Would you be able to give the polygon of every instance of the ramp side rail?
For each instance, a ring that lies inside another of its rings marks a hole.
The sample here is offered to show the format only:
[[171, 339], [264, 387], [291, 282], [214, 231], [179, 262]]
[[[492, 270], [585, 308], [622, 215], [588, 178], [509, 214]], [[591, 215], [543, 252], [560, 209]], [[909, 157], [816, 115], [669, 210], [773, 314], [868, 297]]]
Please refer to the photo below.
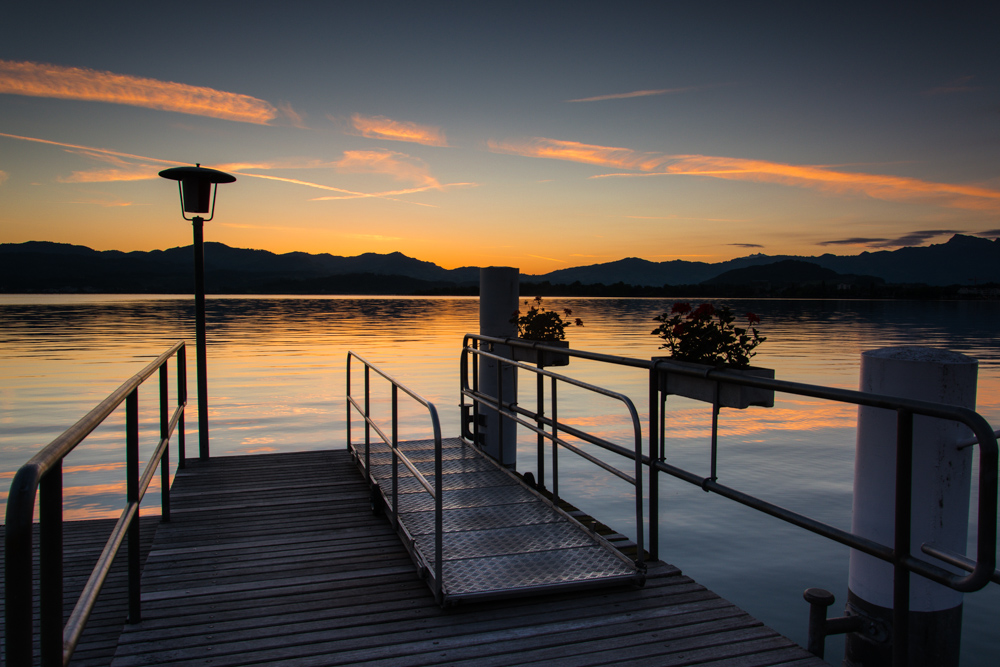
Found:
[[[635, 487], [636, 543], [637, 547], [636, 564], [642, 564], [645, 552], [644, 533], [642, 475], [644, 461], [642, 451], [642, 428], [638, 413], [631, 399], [623, 394], [501, 356], [492, 352], [495, 343], [487, 340], [485, 348], [476, 347], [476, 343], [484, 337], [467, 334], [463, 343], [461, 362], [461, 389], [463, 417], [463, 436], [481, 447], [479, 430], [481, 405], [491, 408], [501, 415], [534, 432], [538, 435], [537, 464], [539, 489], [545, 486], [545, 441], [551, 442], [552, 478], [552, 500], [559, 503], [558, 451], [561, 447], [587, 460]], [[590, 434], [558, 419], [558, 383], [571, 385], [621, 402], [627, 410], [633, 429], [633, 446], [631, 450], [609, 440]], [[514, 402], [505, 402], [500, 398], [481, 393], [479, 386], [479, 359], [496, 359], [498, 396], [502, 397], [502, 366], [506, 365], [536, 374], [537, 403], [535, 411], [528, 410]], [[579, 440], [599, 447], [634, 461], [634, 474], [631, 475], [593, 455], [562, 437], [561, 432]], [[550, 415], [545, 414], [544, 378], [551, 380]], [[498, 421], [501, 442], [505, 419]], [[550, 348], [557, 353], [565, 352], [565, 348]], [[470, 365], [472, 372], [471, 386], [469, 379]]]
[[[139, 507], [159, 463], [161, 475], [161, 501], [162, 521], [170, 520], [169, 475], [169, 440], [176, 428], [178, 435], [178, 467], [185, 467], [184, 413], [187, 401], [185, 342], [178, 341], [33, 457], [18, 470], [10, 486], [5, 525], [5, 622], [6, 664], [11, 667], [33, 665], [33, 524], [36, 493], [39, 498], [40, 642], [41, 664], [46, 667], [68, 664], [77, 645], [122, 542], [127, 538], [129, 624], [141, 621], [140, 590], [141, 564], [140, 560]], [[63, 626], [63, 459], [124, 402], [126, 411], [126, 504], [67, 622]], [[140, 476], [139, 471], [139, 423], [138, 388], [157, 370], [159, 374], [160, 441]], [[177, 362], [176, 406], [170, 412], [168, 362], [175, 354]]]
[[[353, 351], [349, 351], [347, 357], [346, 389], [347, 407], [346, 431], [347, 435], [347, 446], [350, 450], [352, 439], [352, 407], [363, 417], [365, 440], [364, 469], [367, 483], [372, 486], [370, 450], [372, 430], [376, 433], [382, 441], [391, 451], [392, 486], [390, 494], [393, 526], [398, 528], [398, 462], [402, 462], [415, 478], [434, 500], [435, 526], [435, 553], [434, 594], [439, 605], [443, 600], [443, 583], [442, 579], [443, 557], [442, 437], [440, 423], [436, 407], [424, 398]], [[431, 422], [434, 444], [434, 482], [433, 486], [398, 446], [398, 395], [399, 389], [427, 410]], [[389, 436], [371, 416], [371, 370], [391, 384], [391, 423]], [[364, 368], [363, 395], [363, 405], [359, 404], [352, 391], [352, 362], [355, 358]]]
[[[515, 338], [503, 338], [466, 334], [466, 344], [501, 345], [540, 350], [603, 363], [646, 369], [649, 375], [649, 450], [642, 460], [650, 469], [649, 492], [649, 537], [651, 558], [658, 558], [658, 472], [662, 472], [849, 547], [863, 552], [891, 564], [894, 572], [894, 631], [892, 635], [894, 664], [907, 664], [908, 655], [909, 576], [912, 572], [960, 592], [975, 592], [993, 582], [1000, 583], [1000, 572], [996, 568], [998, 457], [997, 434], [981, 415], [968, 408], [858, 391], [741, 375], [721, 368], [693, 369], [667, 359], [647, 360], [548, 346]], [[662, 419], [664, 396], [660, 389], [659, 378], [661, 373], [671, 373], [801, 396], [890, 410], [897, 414], [895, 498], [894, 521], [896, 535], [893, 545], [885, 545], [785, 508], [718, 482], [715, 474], [717, 461], [718, 391], [713, 404], [713, 429], [711, 447], [712, 472], [709, 477], [667, 463], [663, 443], [665, 428]], [[956, 444], [957, 448], [977, 445], [979, 459], [976, 560], [949, 552], [931, 544], [921, 544], [921, 552], [969, 573], [962, 576], [912, 554], [909, 542], [911, 532], [913, 421], [917, 414], [965, 424], [972, 436]]]

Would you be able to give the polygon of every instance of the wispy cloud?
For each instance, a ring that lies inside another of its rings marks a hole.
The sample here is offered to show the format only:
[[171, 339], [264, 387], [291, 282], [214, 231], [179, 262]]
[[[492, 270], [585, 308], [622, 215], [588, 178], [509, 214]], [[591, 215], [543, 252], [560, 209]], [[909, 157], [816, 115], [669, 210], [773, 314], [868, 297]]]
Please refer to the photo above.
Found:
[[817, 245], [826, 246], [859, 246], [873, 248], [893, 248], [913, 246], [918, 246], [937, 237], [965, 233], [958, 230], [922, 230], [909, 233], [895, 238], [875, 237], [851, 237], [820, 242]]
[[0, 170], [0, 185], [1, 185], [9, 178], [9, 174], [6, 172], [2, 170]]
[[626, 148], [614, 147], [586, 144], [579, 142], [536, 137], [525, 141], [508, 142], [488, 140], [487, 145], [492, 152], [506, 154], [571, 161], [602, 166], [647, 171], [656, 168], [669, 158], [658, 153], [642, 153]]
[[704, 88], [704, 86], [689, 86], [689, 87], [643, 90], [639, 90], [625, 93], [609, 94], [583, 98], [566, 100], [566, 102], [576, 103], [581, 102], [590, 102], [610, 100], [623, 99], [681, 93]]
[[907, 177], [844, 171], [821, 165], [798, 165], [751, 159], [697, 155], [672, 155], [544, 138], [533, 138], [518, 142], [489, 141], [488, 146], [493, 152], [577, 162], [632, 171], [594, 175], [589, 178], [678, 176], [687, 175], [771, 183], [807, 188], [837, 194], [861, 194], [877, 199], [895, 201], [923, 201], [955, 208], [979, 210], [1000, 210], [1000, 190], [977, 186], [933, 182]]
[[727, 245], [744, 248], [762, 248], [766, 246], [760, 244], [752, 243], [731, 243]]
[[423, 125], [407, 121], [401, 121], [393, 120], [383, 116], [364, 116], [360, 114], [353, 114], [350, 120], [355, 131], [362, 136], [369, 138], [409, 142], [432, 146], [447, 146], [445, 134], [441, 128], [427, 125]]
[[143, 107], [242, 122], [266, 124], [278, 117], [280, 111], [268, 102], [246, 95], [179, 83], [77, 67], [69, 67], [41, 63], [0, 60], [0, 93], [40, 97], [94, 101]]
[[440, 187], [439, 182], [430, 173], [428, 166], [421, 160], [402, 153], [385, 150], [356, 150], [354, 151], [345, 151], [343, 159], [333, 164], [341, 173], [371, 173], [388, 175], [396, 180], [410, 182], [430, 187]]
[[979, 232], [972, 233], [978, 236], [991, 238], [996, 237], [1000, 237], [1000, 229], [993, 229], [989, 230]]
[[[432, 204], [395, 199], [401, 195], [460, 187], [476, 187], [477, 183], [463, 182], [441, 184], [424, 169], [419, 161], [408, 163], [404, 158], [410, 157], [399, 153], [372, 151], [376, 156], [350, 155], [349, 151], [341, 161], [297, 160], [219, 164], [213, 167], [241, 176], [282, 182], [339, 193], [335, 196], [313, 198], [313, 201], [343, 199], [379, 198], [433, 208]], [[59, 147], [69, 152], [89, 157], [113, 165], [106, 169], [74, 172], [69, 176], [56, 179], [65, 183], [88, 183], [155, 179], [163, 165], [187, 165], [187, 163], [126, 153], [110, 149], [92, 147], [4, 133], [0, 133], [0, 137], [4, 137]], [[295, 168], [333, 168], [352, 173], [380, 173], [390, 175], [400, 180], [414, 180], [422, 184], [416, 187], [377, 192], [362, 192], [293, 178], [257, 173], [250, 170], [290, 169]]]
[[941, 86], [939, 86], [923, 91], [923, 95], [933, 96], [973, 92], [985, 90], [985, 86], [978, 86], [970, 85], [975, 77], [971, 75], [965, 75], [957, 78]]
[[567, 261], [538, 255], [531, 254], [526, 255], [530, 257], [558, 263], [565, 263]]

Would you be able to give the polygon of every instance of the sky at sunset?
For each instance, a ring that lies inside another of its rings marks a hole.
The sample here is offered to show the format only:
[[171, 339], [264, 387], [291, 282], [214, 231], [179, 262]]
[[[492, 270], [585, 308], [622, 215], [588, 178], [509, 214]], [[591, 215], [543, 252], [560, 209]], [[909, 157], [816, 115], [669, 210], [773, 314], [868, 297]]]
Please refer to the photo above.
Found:
[[6, 6], [0, 28], [0, 242], [55, 241], [116, 250], [148, 250], [190, 245], [190, 225], [181, 220], [176, 185], [156, 176], [163, 168], [197, 163], [234, 173], [238, 182], [220, 187], [215, 219], [206, 225], [205, 239], [239, 247], [346, 255], [397, 251], [445, 266], [509, 265], [531, 274], [631, 257], [715, 262], [749, 254], [844, 254], [942, 242], [955, 233], [1000, 236], [1000, 15], [997, 3], [955, 3], [930, 9], [904, 3], [802, 2], [533, 2], [473, 3], [211, 2], [190, 4], [39, 2]]

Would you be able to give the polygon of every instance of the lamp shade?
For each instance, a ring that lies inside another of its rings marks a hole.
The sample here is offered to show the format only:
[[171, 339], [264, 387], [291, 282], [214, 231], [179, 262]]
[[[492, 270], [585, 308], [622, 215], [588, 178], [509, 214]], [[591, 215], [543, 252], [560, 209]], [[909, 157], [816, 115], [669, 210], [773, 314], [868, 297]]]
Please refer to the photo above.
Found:
[[199, 167], [179, 167], [167, 169], [159, 172], [159, 176], [169, 179], [180, 181], [182, 193], [182, 204], [184, 212], [191, 213], [209, 213], [211, 206], [211, 188], [212, 184], [236, 182], [236, 177], [218, 170]]

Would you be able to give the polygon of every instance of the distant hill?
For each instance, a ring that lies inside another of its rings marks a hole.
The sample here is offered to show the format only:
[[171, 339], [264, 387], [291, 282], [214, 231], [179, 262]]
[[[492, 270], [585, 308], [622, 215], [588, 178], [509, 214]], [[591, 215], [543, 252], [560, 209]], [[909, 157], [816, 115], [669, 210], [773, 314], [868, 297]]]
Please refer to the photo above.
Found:
[[[435, 290], [478, 286], [479, 267], [465, 267], [451, 270], [395, 252], [388, 254], [367, 253], [354, 257], [298, 252], [278, 254], [263, 250], [241, 249], [214, 242], [204, 245], [206, 292], [211, 293], [359, 293], [412, 294]], [[193, 253], [191, 246], [146, 252], [96, 251], [83, 246], [45, 242], [28, 242], [20, 244], [0, 244], [0, 292], [187, 293], [193, 291]]]
[[787, 260], [807, 261], [841, 274], [874, 276], [895, 284], [960, 285], [1000, 281], [1000, 241], [955, 234], [947, 243], [916, 247], [906, 247], [891, 251], [865, 252], [855, 256], [842, 256], [827, 254], [816, 257], [752, 255], [714, 264], [676, 260], [657, 263], [635, 258], [630, 258], [607, 263], [559, 270], [531, 277], [532, 281], [568, 284], [575, 282], [588, 284], [625, 282], [634, 285], [695, 285], [705, 283], [731, 270], [771, 264]]
[[[705, 289], [726, 285], [779, 284], [875, 285], [880, 283], [972, 286], [984, 283], [1000, 283], [1000, 241], [955, 234], [947, 243], [846, 256], [827, 254], [817, 257], [768, 256], [760, 253], [715, 264], [677, 260], [658, 263], [636, 258], [556, 271], [541, 275], [522, 275], [522, 282], [552, 286], [607, 286], [600, 294], [626, 293], [624, 287], [661, 289], [665, 286], [701, 286]], [[206, 288], [209, 293], [387, 294], [476, 293], [479, 277], [479, 267], [463, 267], [451, 270], [395, 252], [387, 254], [367, 253], [353, 257], [297, 252], [278, 254], [263, 250], [233, 248], [221, 243], [205, 243]], [[98, 251], [82, 246], [48, 242], [29, 242], [17, 244], [0, 244], [0, 292], [189, 293], [193, 290], [193, 254], [190, 246], [145, 252]], [[656, 295], [647, 289], [640, 294]]]
[[745, 285], [757, 283], [765, 283], [769, 285], [804, 285], [820, 283], [847, 285], [873, 285], [886, 283], [883, 279], [872, 276], [859, 276], [851, 274], [841, 274], [831, 269], [823, 267], [816, 263], [799, 260], [782, 260], [774, 263], [730, 270], [701, 283], [705, 285]]

